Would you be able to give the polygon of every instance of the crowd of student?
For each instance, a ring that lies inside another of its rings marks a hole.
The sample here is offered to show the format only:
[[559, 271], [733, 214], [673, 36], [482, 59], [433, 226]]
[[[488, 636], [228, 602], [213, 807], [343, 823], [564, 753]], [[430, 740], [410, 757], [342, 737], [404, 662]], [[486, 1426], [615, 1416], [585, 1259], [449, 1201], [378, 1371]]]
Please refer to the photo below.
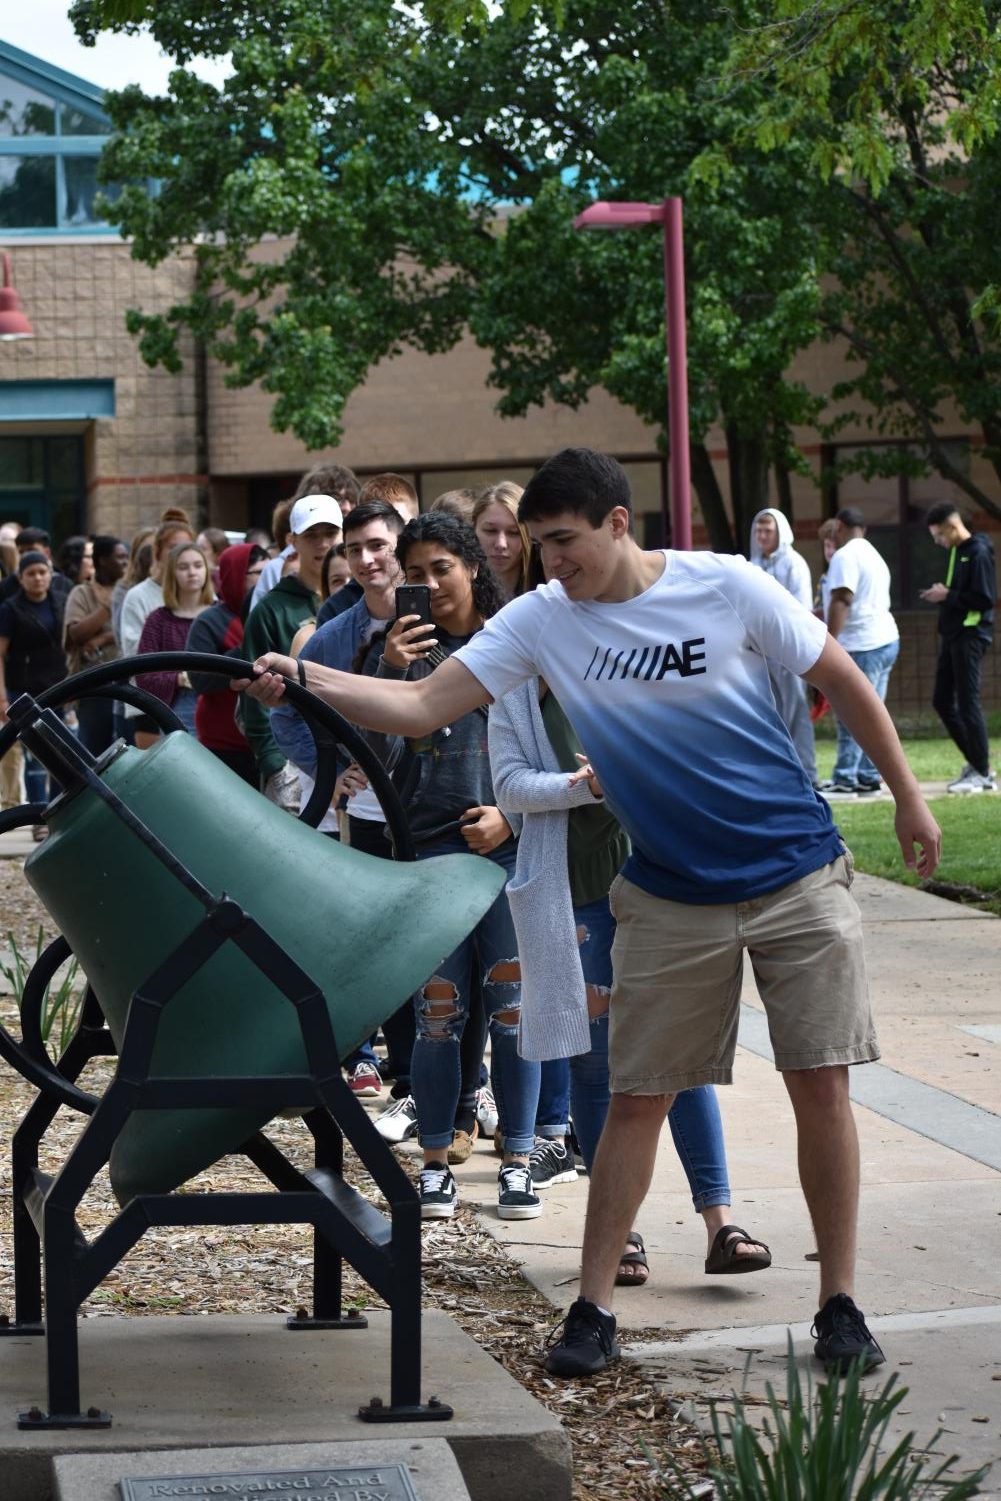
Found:
[[[394, 779], [420, 859], [466, 850], [500, 865], [506, 887], [464, 942], [383, 1026], [387, 1057], [380, 1065], [371, 1039], [345, 1062], [352, 1091], [373, 1101], [392, 1084], [376, 1129], [393, 1144], [417, 1137], [424, 1157], [418, 1185], [423, 1218], [454, 1215], [459, 1189], [452, 1169], [468, 1160], [479, 1135], [499, 1154], [498, 1215], [511, 1220], [538, 1216], [546, 1188], [576, 1177], [575, 1150], [590, 1175], [616, 1090], [608, 1063], [612, 946], [625, 901], [621, 870], [648, 870], [650, 858], [611, 813], [588, 754], [597, 757], [607, 728], [599, 718], [582, 746], [548, 671], [528, 667], [529, 655], [496, 665], [505, 632], [484, 629], [510, 604], [546, 582], [519, 508], [523, 491], [511, 482], [438, 496], [423, 515], [410, 482], [392, 473], [360, 482], [343, 466], [312, 469], [272, 516], [272, 537], [250, 533], [238, 544], [212, 529], [196, 534], [184, 512], [169, 511], [127, 545], [113, 536], [75, 539], [54, 570], [45, 533], [18, 532], [16, 574], [0, 584], [0, 714], [15, 691], [38, 692], [84, 666], [125, 656], [183, 649], [297, 663], [386, 683], [427, 683], [451, 659], [485, 664], [474, 697], [418, 733], [398, 733], [350, 710]], [[768, 508], [753, 519], [750, 560], [806, 609], [761, 625], [768, 702], [787, 728], [799, 765], [777, 744], [775, 754], [812, 857], [837, 861], [840, 844], [822, 802], [878, 791], [881, 772], [853, 735], [853, 715], [840, 715], [833, 778], [819, 782], [803, 664], [820, 639], [838, 639], [881, 701], [899, 645], [885, 563], [865, 538], [864, 516], [849, 507], [821, 528], [826, 570], [815, 591], [784, 514]], [[296, 814], [312, 792], [317, 765], [313, 734], [291, 705], [252, 684], [240, 694], [220, 675], [156, 671], [137, 675], [136, 684], [170, 706], [186, 729], [279, 807]], [[936, 706], [969, 762], [951, 791], [994, 791], [984, 732], [977, 729], [979, 666], [991, 628], [993, 596], [983, 598], [989, 550], [950, 513], [928, 515], [933, 537], [950, 548], [949, 583], [927, 591], [945, 623]], [[680, 1055], [672, 1060], [668, 1124], [707, 1234], [706, 1274], [748, 1273], [770, 1266], [769, 1246], [730, 1221], [726, 1156], [714, 1083], [728, 1081], [730, 1066], [685, 1078]], [[322, 832], [379, 858], [392, 858], [382, 811], [359, 766], [342, 756]], [[620, 679], [704, 675], [705, 640], [693, 626], [676, 639], [623, 654], [597, 644], [584, 678], [613, 685]], [[83, 698], [76, 709], [76, 731], [95, 754], [121, 735], [142, 750], [159, 738], [157, 721], [136, 708]], [[643, 1241], [627, 1221], [613, 1232], [614, 1283], [637, 1286], [649, 1276]], [[633, 573], [632, 593], [661, 566], [603, 521], [598, 535]], [[609, 1354], [606, 1299], [585, 1300], [589, 1340]], [[398, 604], [400, 585], [427, 589], [429, 619]], [[24, 774], [30, 800], [45, 799], [45, 772], [28, 759]], [[877, 1056], [869, 1034], [838, 1052], [838, 1063]], [[749, 854], [774, 888], [774, 857], [762, 848]], [[4, 803], [17, 801], [18, 768], [5, 765]], [[637, 723], [636, 766], [656, 760]], [[629, 814], [632, 791], [621, 786], [612, 801]], [[578, 562], [558, 582], [571, 598]], [[637, 1053], [630, 1066], [644, 1079], [648, 1058]], [[628, 491], [608, 512], [628, 516]], [[740, 578], [752, 616], [760, 601]], [[619, 1086], [618, 1100], [650, 1094]], [[547, 658], [540, 634], [531, 661]]]

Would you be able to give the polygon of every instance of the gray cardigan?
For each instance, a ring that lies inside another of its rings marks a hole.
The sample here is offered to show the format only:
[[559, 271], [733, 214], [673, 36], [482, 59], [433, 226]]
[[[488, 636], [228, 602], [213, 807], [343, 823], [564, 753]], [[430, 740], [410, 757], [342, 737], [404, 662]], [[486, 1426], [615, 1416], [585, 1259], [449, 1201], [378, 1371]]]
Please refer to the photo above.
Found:
[[567, 868], [568, 810], [594, 801], [586, 780], [570, 786], [568, 773], [561, 770], [544, 726], [538, 698], [538, 680], [534, 677], [494, 703], [489, 712], [489, 750], [496, 803], [505, 814], [524, 814], [515, 872], [506, 889], [517, 937], [521, 976], [520, 1052], [526, 1059], [546, 1061], [588, 1052], [591, 1046], [590, 1026]]

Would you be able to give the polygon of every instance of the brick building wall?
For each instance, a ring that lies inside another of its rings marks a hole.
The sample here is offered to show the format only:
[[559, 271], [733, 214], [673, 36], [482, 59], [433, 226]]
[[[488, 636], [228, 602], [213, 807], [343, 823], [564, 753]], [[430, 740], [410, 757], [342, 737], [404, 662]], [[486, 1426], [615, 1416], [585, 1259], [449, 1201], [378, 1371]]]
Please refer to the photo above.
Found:
[[[174, 256], [154, 270], [132, 260], [127, 244], [112, 241], [51, 239], [35, 242], [20, 240], [11, 253], [15, 284], [34, 329], [34, 339], [2, 346], [0, 381], [113, 380], [115, 417], [84, 424], [52, 424], [51, 431], [84, 431], [86, 463], [86, 529], [128, 536], [141, 524], [154, 521], [166, 506], [181, 506], [196, 517], [205, 500], [204, 422], [199, 407], [198, 373], [190, 340], [184, 345], [185, 367], [179, 376], [148, 368], [139, 355], [137, 343], [125, 329], [125, 314], [130, 305], [161, 312], [186, 294], [192, 275], [189, 255]], [[20, 430], [16, 423], [2, 422], [0, 432], [13, 436]], [[43, 431], [42, 424], [32, 424], [32, 433]]]

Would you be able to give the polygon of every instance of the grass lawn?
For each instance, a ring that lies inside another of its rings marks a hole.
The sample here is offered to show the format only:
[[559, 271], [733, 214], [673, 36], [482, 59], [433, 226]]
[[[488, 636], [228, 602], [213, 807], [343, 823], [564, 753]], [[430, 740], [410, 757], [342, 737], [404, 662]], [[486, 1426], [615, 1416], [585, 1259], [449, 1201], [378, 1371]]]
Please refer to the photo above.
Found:
[[[932, 798], [929, 804], [943, 832], [943, 856], [932, 882], [972, 890], [958, 895], [1001, 916], [1001, 792], [991, 794]], [[832, 813], [861, 871], [905, 884], [919, 886], [918, 878], [904, 867], [894, 832], [894, 810], [891, 802], [832, 803]], [[902, 744], [909, 764], [920, 781], [950, 781], [959, 774], [962, 758], [951, 740], [943, 736], [902, 736]], [[821, 778], [831, 776], [835, 751], [833, 722], [827, 717], [818, 725], [816, 744], [818, 770]], [[1001, 713], [987, 716], [992, 744], [1001, 739]], [[992, 755], [992, 766], [1001, 761], [996, 751]], [[983, 893], [979, 902], [974, 893]]]
[[[934, 798], [929, 805], [943, 832], [943, 855], [933, 881], [953, 886], [972, 888], [984, 896], [977, 904], [1001, 916], [1001, 793]], [[916, 876], [905, 869], [894, 832], [894, 808], [892, 802], [864, 803], [832, 804], [832, 812], [842, 834], [854, 856], [859, 869], [873, 875], [916, 886], [920, 884]]]

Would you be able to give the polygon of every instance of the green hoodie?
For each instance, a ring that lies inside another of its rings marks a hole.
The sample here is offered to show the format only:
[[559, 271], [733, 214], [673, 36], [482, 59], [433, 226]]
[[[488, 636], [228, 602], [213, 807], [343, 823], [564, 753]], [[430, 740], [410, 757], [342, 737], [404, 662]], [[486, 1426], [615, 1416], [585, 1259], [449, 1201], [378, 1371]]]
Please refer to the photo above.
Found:
[[[321, 598], [301, 583], [296, 575], [289, 574], [279, 581], [250, 613], [244, 631], [242, 655], [251, 662], [266, 652], [288, 654], [293, 638], [301, 625], [316, 616]], [[286, 760], [272, 736], [270, 725], [270, 710], [243, 693], [241, 700], [245, 736], [254, 755], [261, 778], [265, 781], [284, 766]]]

